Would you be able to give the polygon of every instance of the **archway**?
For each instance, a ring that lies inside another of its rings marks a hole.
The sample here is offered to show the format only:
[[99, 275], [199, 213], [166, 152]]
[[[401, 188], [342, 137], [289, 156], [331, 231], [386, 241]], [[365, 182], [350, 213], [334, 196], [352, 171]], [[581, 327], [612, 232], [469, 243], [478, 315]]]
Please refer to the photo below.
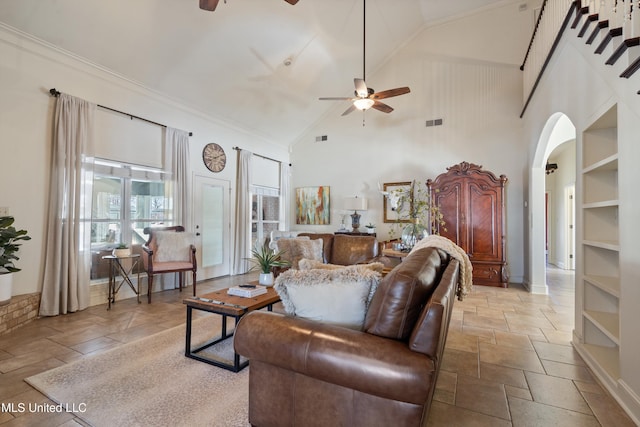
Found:
[[569, 117], [563, 113], [559, 112], [553, 114], [547, 121], [540, 135], [532, 163], [529, 178], [529, 198], [530, 202], [529, 217], [529, 224], [530, 228], [528, 253], [529, 277], [529, 291], [533, 293], [548, 294], [548, 289], [546, 281], [545, 230], [545, 168], [547, 160], [554, 149], [565, 142], [576, 138], [576, 129]]

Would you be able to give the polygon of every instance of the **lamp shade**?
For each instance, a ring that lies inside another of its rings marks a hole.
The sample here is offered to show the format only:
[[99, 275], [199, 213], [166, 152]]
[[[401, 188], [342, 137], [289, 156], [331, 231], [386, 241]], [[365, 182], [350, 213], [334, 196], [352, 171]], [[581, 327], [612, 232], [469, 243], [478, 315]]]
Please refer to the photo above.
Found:
[[370, 108], [374, 105], [375, 101], [371, 99], [367, 98], [361, 98], [354, 101], [353, 104], [358, 110], [362, 110], [362, 111], [366, 110]]
[[367, 202], [367, 198], [351, 197], [349, 198], [345, 198], [344, 203], [344, 209], [348, 210], [359, 211], [367, 210], [368, 205]]

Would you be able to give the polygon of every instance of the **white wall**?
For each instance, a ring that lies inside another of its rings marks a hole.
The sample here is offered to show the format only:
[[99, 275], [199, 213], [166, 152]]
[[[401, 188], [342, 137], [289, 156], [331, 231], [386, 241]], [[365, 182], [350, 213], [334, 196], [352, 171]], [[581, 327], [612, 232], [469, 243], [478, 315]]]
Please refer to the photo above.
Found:
[[[23, 270], [14, 277], [14, 295], [40, 291], [44, 259], [44, 240], [51, 145], [52, 123], [54, 99], [49, 96], [48, 90], [54, 87], [61, 91], [86, 100], [194, 133], [190, 140], [190, 153], [193, 173], [212, 176], [229, 182], [235, 195], [236, 154], [232, 147], [237, 146], [280, 160], [289, 161], [286, 149], [242, 130], [231, 126], [144, 88], [135, 83], [11, 31], [0, 26], [0, 93], [0, 139], [1, 155], [0, 180], [3, 184], [0, 190], [0, 207], [9, 207], [10, 214], [16, 217], [16, 226], [27, 229], [33, 239], [22, 246], [18, 264]], [[214, 141], [225, 148], [228, 160], [226, 168], [220, 174], [213, 174], [206, 169], [201, 160], [203, 146]]]
[[[411, 88], [410, 94], [384, 100], [396, 110], [388, 115], [377, 111], [357, 112], [341, 117], [348, 104], [338, 102], [332, 112], [315, 124], [294, 144], [291, 156], [292, 161], [293, 187], [327, 185], [331, 187], [332, 218], [331, 226], [291, 226], [295, 229], [310, 229], [318, 231], [336, 231], [340, 226], [343, 198], [356, 195], [369, 198], [369, 209], [362, 213], [361, 224], [376, 223], [379, 241], [388, 239], [390, 224], [383, 224], [383, 200], [377, 189], [377, 183], [410, 181], [414, 179], [423, 182], [445, 172], [447, 167], [466, 161], [480, 165], [498, 175], [506, 174], [506, 240], [508, 269], [511, 282], [522, 282], [524, 273], [523, 254], [523, 194], [526, 171], [526, 148], [519, 114], [523, 102], [521, 72], [516, 65], [504, 64], [505, 52], [512, 53], [519, 46], [526, 46], [528, 40], [510, 40], [501, 33], [486, 32], [486, 28], [497, 28], [505, 13], [511, 13], [518, 6], [513, 4], [422, 31], [377, 72], [367, 78], [367, 83], [378, 91], [405, 85]], [[443, 118], [443, 126], [426, 127], [425, 120]], [[530, 25], [528, 15], [522, 14], [515, 19], [518, 25]], [[327, 142], [314, 142], [318, 135], [328, 135]], [[471, 44], [467, 34], [479, 35]], [[478, 57], [491, 58], [480, 61]]]
[[[640, 321], [640, 237], [640, 226], [637, 220], [640, 216], [640, 200], [637, 196], [637, 184], [640, 180], [640, 169], [636, 167], [640, 154], [640, 146], [637, 142], [637, 136], [640, 132], [640, 97], [636, 93], [640, 84], [640, 73], [629, 79], [618, 78], [624, 58], [615, 66], [607, 66], [604, 62], [612, 52], [607, 50], [601, 55], [593, 54], [593, 47], [586, 44], [576, 36], [576, 30], [568, 30], [558, 46], [523, 118], [529, 153], [530, 168], [534, 177], [536, 169], [544, 165], [538, 155], [545, 148], [538, 145], [549, 118], [561, 112], [567, 115], [576, 128], [577, 140], [577, 157], [580, 157], [580, 147], [582, 132], [611, 107], [617, 104], [618, 116], [618, 153], [620, 256], [620, 378], [616, 388], [609, 390], [638, 422], [640, 418], [640, 372], [637, 368], [637, 358], [640, 353], [640, 338], [635, 327]], [[579, 341], [583, 336], [582, 299], [579, 265], [576, 265], [576, 318], [574, 334]], [[532, 209], [544, 207], [544, 184], [535, 183], [533, 178], [527, 196]], [[543, 233], [543, 225], [535, 224], [535, 218], [529, 216], [530, 235], [534, 236]], [[532, 236], [528, 250], [529, 257], [538, 252]], [[576, 201], [578, 210], [582, 199], [578, 185]], [[578, 246], [576, 257], [580, 260], [581, 252]], [[580, 172], [580, 164], [576, 162], [576, 170]], [[578, 240], [581, 227], [578, 223]]]

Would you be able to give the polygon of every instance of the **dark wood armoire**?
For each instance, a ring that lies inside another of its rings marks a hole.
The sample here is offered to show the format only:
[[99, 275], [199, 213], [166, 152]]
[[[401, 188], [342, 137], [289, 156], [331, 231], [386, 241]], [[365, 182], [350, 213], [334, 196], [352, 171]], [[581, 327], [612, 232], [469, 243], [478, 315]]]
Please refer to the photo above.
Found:
[[473, 284], [478, 285], [508, 287], [508, 278], [506, 267], [505, 238], [504, 190], [507, 179], [504, 174], [498, 178], [490, 171], [482, 170], [482, 166], [465, 162], [447, 168], [447, 173], [441, 174], [433, 180], [429, 179], [427, 185], [432, 202], [439, 208], [443, 216], [444, 224], [436, 224], [436, 229], [439, 234], [450, 239], [466, 251], [473, 266]]

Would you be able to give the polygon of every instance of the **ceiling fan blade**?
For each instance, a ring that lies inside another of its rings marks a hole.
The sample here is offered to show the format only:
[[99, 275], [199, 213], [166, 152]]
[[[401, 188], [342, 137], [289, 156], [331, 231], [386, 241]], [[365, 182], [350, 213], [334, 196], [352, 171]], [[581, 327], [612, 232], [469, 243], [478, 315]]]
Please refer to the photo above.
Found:
[[375, 100], [378, 99], [382, 99], [402, 95], [410, 92], [410, 88], [408, 87], [399, 87], [401, 88], [396, 88], [375, 93], [370, 97]]
[[334, 100], [332, 101], [341, 100], [345, 100], [352, 101], [352, 98], [346, 97], [320, 97], [319, 100]]
[[284, 0], [288, 3], [292, 5], [294, 5], [300, 0]]
[[373, 108], [382, 112], [387, 113], [391, 113], [393, 110], [393, 108], [388, 105], [378, 101], [375, 101], [375, 102], [372, 107]]
[[355, 105], [352, 104], [348, 109], [343, 112], [342, 116], [348, 115], [348, 114], [352, 112], [356, 109]]
[[362, 98], [365, 98], [369, 96], [368, 89], [364, 80], [358, 78], [354, 78], [354, 80], [355, 90], [358, 96]]
[[215, 11], [216, 8], [219, 2], [219, 0], [201, 0], [199, 1], [200, 9], [201, 9], [209, 11]]

